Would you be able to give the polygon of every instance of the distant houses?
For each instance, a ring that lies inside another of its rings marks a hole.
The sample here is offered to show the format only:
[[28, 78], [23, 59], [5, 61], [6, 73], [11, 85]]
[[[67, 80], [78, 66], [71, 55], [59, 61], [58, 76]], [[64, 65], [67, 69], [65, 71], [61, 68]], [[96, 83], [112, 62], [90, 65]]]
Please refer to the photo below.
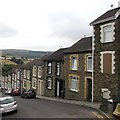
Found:
[[120, 75], [120, 7], [113, 9], [108, 11], [89, 24], [93, 26], [93, 36], [81, 38], [80, 40], [68, 48], [62, 48], [41, 58], [32, 60], [31, 62], [16, 67], [12, 70], [8, 76], [2, 76], [3, 78], [1, 81], [1, 87], [6, 89], [11, 88], [15, 88], [17, 87], [21, 89], [21, 91], [24, 89], [34, 89], [38, 95], [42, 96], [53, 97], [83, 101], [100, 102], [102, 99], [102, 92], [107, 89], [110, 93], [109, 96], [114, 100], [120, 100], [120, 79], [119, 81]]

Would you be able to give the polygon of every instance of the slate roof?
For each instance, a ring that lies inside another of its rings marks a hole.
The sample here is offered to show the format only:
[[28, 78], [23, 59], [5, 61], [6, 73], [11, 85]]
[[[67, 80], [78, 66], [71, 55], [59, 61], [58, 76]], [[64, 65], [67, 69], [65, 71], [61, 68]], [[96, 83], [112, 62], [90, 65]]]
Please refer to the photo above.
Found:
[[[90, 25], [94, 25], [99, 23], [106, 22], [110, 20], [112, 20], [116, 19], [116, 15], [119, 10], [120, 12], [120, 7], [110, 10], [107, 11], [107, 12], [103, 14], [95, 20], [94, 21], [90, 23]], [[119, 14], [120, 14], [120, 13], [119, 12]]]
[[42, 60], [47, 61], [62, 61], [64, 58], [63, 52], [69, 48], [62, 48], [56, 51], [50, 55], [49, 55], [45, 58]]
[[69, 54], [76, 53], [85, 52], [92, 51], [92, 37], [86, 37], [81, 39], [73, 45], [64, 52], [64, 54]]

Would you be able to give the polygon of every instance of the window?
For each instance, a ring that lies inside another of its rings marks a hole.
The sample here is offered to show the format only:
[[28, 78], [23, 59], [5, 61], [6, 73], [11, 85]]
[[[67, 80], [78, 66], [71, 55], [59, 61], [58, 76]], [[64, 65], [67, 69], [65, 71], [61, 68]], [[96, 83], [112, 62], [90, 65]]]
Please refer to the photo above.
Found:
[[36, 76], [37, 72], [37, 67], [35, 66], [33, 66], [33, 76]]
[[24, 78], [26, 78], [26, 69], [24, 69]]
[[30, 70], [27, 70], [27, 79], [30, 79]]
[[34, 77], [32, 80], [32, 88], [36, 89], [36, 79]]
[[79, 83], [78, 80], [79, 80], [78, 76], [70, 76], [70, 90], [77, 92], [78, 92], [79, 87]]
[[77, 70], [77, 56], [71, 56], [71, 70]]
[[114, 24], [112, 23], [108, 23], [110, 24], [106, 24], [102, 26], [101, 27], [101, 41], [102, 43], [113, 42], [115, 38], [114, 37], [114, 33], [115, 35], [114, 31], [115, 27], [114, 29]]
[[60, 75], [60, 63], [57, 63], [56, 74], [59, 75]]
[[38, 77], [41, 78], [42, 76], [42, 67], [38, 67]]
[[50, 61], [48, 64], [48, 74], [51, 74], [52, 72], [52, 63]]
[[49, 77], [47, 79], [47, 87], [48, 89], [52, 89], [52, 79], [53, 78]]
[[17, 75], [17, 79], [20, 79], [20, 72], [18, 70]]
[[92, 56], [87, 56], [87, 70], [88, 72], [92, 72]]
[[20, 83], [21, 82], [17, 81], [17, 88], [20, 88]]
[[115, 54], [114, 56], [115, 52], [113, 51], [108, 51], [104, 52], [101, 52], [101, 67], [100, 65], [101, 69], [101, 72], [107, 74], [114, 74], [115, 68], [114, 63], [115, 65], [115, 60], [114, 62], [115, 58]]
[[26, 84], [26, 80], [23, 80], [23, 88], [26, 88], [27, 82]]

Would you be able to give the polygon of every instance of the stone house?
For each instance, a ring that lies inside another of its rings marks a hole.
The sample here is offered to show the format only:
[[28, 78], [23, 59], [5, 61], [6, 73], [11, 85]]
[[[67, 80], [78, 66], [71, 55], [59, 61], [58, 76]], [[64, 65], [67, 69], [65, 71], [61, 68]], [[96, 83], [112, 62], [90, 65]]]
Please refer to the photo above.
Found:
[[92, 66], [92, 37], [86, 37], [81, 39], [69, 48], [64, 52], [64, 67], [65, 85], [65, 99], [79, 100], [84, 101], [91, 101], [92, 99]]
[[108, 100], [110, 96], [112, 98], [115, 100], [119, 100], [120, 98], [120, 7], [116, 8], [109, 10], [103, 14], [95, 20], [89, 24], [93, 26], [93, 47], [94, 69], [93, 77], [94, 81], [94, 90], [93, 95], [94, 101], [101, 101], [102, 97], [101, 94], [103, 91], [104, 90], [108, 90], [108, 93], [110, 93], [108, 98]]
[[23, 64], [21, 67], [22, 77], [21, 81], [22, 79], [21, 84], [21, 91], [24, 89], [28, 90], [31, 89], [32, 85], [31, 76], [31, 69], [30, 62], [26, 64]]
[[31, 64], [31, 75], [32, 85], [32, 89], [36, 90], [36, 92], [38, 95], [42, 95], [43, 97], [44, 93], [44, 82], [43, 78], [44, 68], [44, 63], [42, 59], [43, 58], [41, 58], [33, 60], [30, 64]]
[[65, 90], [64, 81], [65, 83], [64, 78], [64, 59], [63, 52], [68, 48], [62, 48], [58, 50], [49, 55], [43, 59], [45, 68], [44, 71], [44, 79], [45, 83], [44, 90], [44, 95], [46, 96], [53, 97], [57, 97], [64, 98], [64, 88]]

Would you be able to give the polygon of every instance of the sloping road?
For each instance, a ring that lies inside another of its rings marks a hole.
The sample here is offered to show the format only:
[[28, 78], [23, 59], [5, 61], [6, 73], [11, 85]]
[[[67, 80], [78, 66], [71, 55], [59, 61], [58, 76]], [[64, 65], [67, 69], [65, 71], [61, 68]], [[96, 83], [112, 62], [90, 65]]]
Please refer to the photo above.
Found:
[[78, 105], [64, 103], [53, 101], [41, 99], [38, 98], [34, 99], [26, 99], [19, 97], [21, 96], [16, 96], [13, 98], [15, 98], [19, 106], [18, 107], [18, 112], [16, 113], [11, 113], [3, 115], [3, 118], [102, 118], [102, 116], [95, 110], [87, 107], [83, 107]]

